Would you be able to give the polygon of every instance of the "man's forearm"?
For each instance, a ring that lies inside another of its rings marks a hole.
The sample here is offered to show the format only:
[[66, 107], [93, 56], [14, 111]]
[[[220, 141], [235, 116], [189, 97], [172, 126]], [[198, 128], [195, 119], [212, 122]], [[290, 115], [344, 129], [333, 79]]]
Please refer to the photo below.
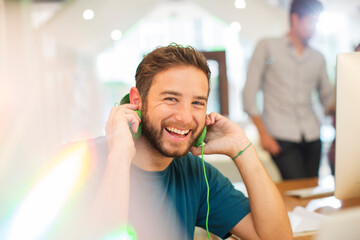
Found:
[[254, 147], [250, 147], [241, 155], [235, 159], [235, 162], [245, 183], [249, 196], [251, 211], [255, 229], [260, 239], [292, 239], [292, 233], [289, 221], [282, 198], [280, 194], [258, 158]]
[[117, 154], [109, 154], [104, 174], [90, 211], [91, 219], [90, 218], [92, 229], [96, 234], [100, 234], [104, 232], [115, 231], [117, 227], [127, 224], [128, 217], [129, 197], [130, 175], [130, 167], [131, 159], [126, 162], [126, 156]]
[[268, 134], [268, 132], [260, 116], [251, 116], [251, 118], [258, 131], [260, 135], [261, 136], [265, 134]]

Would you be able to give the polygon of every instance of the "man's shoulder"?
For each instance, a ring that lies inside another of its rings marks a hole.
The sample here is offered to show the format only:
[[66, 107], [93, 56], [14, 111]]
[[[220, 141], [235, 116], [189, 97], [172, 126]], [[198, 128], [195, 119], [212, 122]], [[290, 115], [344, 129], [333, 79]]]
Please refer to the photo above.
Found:
[[105, 136], [101, 136], [94, 138], [86, 140], [90, 143], [95, 147], [97, 151], [102, 151], [107, 153], [108, 151], [108, 145], [107, 140]]
[[85, 139], [81, 140], [71, 141], [64, 144], [60, 147], [58, 151], [63, 152], [80, 152], [84, 154], [84, 156], [88, 156], [91, 160], [92, 162], [96, 162], [98, 164], [104, 164], [106, 160], [106, 158], [108, 154], [108, 146], [107, 141], [105, 136], [100, 136], [98, 137]]
[[321, 58], [319, 59], [324, 59], [324, 55], [318, 50], [314, 48], [311, 46], [309, 46], [309, 50], [313, 56], [314, 57]]
[[265, 37], [267, 38], [263, 38], [258, 41], [258, 45], [267, 45], [278, 44], [282, 43], [287, 40], [286, 39], [285, 37]]
[[285, 37], [270, 37], [266, 38], [263, 38], [258, 41], [256, 47], [257, 50], [261, 52], [267, 51], [265, 52], [271, 52], [273, 53], [274, 51], [277, 52], [280, 50], [285, 49], [284, 46], [286, 46], [287, 41]]

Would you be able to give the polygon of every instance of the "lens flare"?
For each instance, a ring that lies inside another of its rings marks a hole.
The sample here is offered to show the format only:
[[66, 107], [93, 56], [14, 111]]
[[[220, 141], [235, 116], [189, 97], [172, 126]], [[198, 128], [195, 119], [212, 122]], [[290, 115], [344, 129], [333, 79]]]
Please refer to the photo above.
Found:
[[124, 226], [117, 232], [115, 232], [111, 234], [103, 240], [136, 240], [136, 234], [134, 230], [131, 226]]
[[90, 171], [91, 159], [89, 144], [84, 142], [80, 142], [63, 151], [56, 159], [55, 164], [38, 182], [25, 198], [16, 210], [9, 223], [5, 239], [9, 240], [28, 239], [41, 239], [59, 214], [65, 205], [83, 184]]

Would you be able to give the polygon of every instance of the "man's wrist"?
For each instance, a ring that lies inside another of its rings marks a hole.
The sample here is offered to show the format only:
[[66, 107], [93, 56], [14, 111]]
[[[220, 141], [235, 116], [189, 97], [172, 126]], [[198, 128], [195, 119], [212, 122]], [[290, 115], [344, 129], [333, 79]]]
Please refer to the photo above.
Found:
[[238, 155], [240, 151], [244, 151], [244, 149], [251, 145], [251, 141], [245, 136], [246, 137], [243, 137], [239, 140], [232, 146], [231, 150], [228, 155], [229, 157], [233, 159], [234, 158]]
[[251, 141], [244, 149], [239, 151], [236, 156], [232, 157], [232, 159], [234, 162], [236, 158], [237, 158], [247, 150], [252, 144]]
[[257, 131], [259, 132], [259, 136], [262, 137], [267, 137], [271, 135], [267, 132], [269, 131], [264, 130], [262, 131]]
[[131, 164], [133, 156], [134, 155], [128, 152], [124, 152], [120, 153], [119, 151], [111, 151], [108, 153], [107, 162], [107, 163], [114, 167], [129, 168]]

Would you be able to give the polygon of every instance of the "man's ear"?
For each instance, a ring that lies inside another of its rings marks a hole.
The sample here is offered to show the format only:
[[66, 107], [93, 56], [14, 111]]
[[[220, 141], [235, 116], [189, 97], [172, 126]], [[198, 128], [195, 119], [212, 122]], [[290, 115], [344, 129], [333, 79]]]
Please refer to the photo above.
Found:
[[132, 104], [137, 105], [141, 110], [142, 103], [140, 94], [137, 88], [136, 87], [132, 87], [130, 90], [129, 97], [131, 105]]

